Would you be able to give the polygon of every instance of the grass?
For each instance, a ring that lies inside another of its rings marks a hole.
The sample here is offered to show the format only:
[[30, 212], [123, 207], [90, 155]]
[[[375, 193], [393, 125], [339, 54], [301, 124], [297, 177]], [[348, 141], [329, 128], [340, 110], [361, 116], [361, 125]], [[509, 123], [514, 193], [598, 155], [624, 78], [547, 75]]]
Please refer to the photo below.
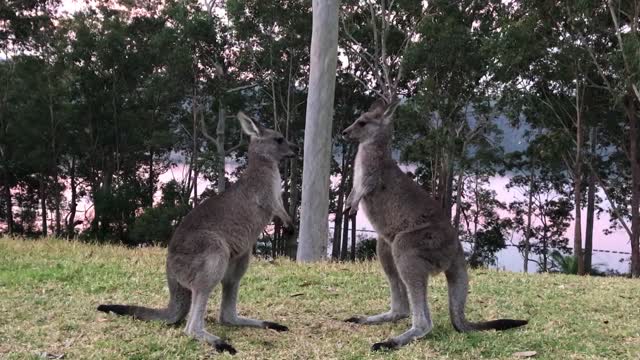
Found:
[[[239, 310], [242, 315], [280, 322], [290, 327], [288, 334], [259, 329], [224, 327], [215, 322], [220, 295], [218, 289], [210, 300], [207, 327], [210, 332], [227, 339], [239, 351], [237, 359], [507, 359], [522, 351], [537, 351], [536, 359], [640, 359], [640, 281], [620, 278], [595, 278], [557, 275], [521, 274], [484, 270], [472, 272], [467, 314], [470, 320], [504, 317], [530, 319], [530, 324], [524, 328], [504, 332], [456, 333], [449, 323], [445, 282], [442, 275], [433, 278], [429, 286], [429, 299], [435, 327], [430, 335], [395, 352], [372, 353], [368, 350], [371, 344], [403, 331], [410, 326], [409, 320], [374, 326], [351, 325], [340, 321], [352, 315], [385, 311], [388, 305], [388, 290], [381, 270], [376, 262], [350, 264], [334, 263], [303, 265], [283, 260], [272, 262], [255, 260], [241, 284]], [[208, 347], [184, 336], [181, 327], [171, 327], [155, 322], [150, 323], [96, 312], [95, 307], [102, 302], [128, 303], [164, 306], [167, 299], [164, 269], [165, 248], [130, 249], [114, 246], [100, 246], [51, 239], [37, 241], [1, 238], [0, 243], [0, 359], [36, 359], [40, 353], [63, 355], [68, 359], [180, 359], [231, 358], [229, 354], [217, 354]]]

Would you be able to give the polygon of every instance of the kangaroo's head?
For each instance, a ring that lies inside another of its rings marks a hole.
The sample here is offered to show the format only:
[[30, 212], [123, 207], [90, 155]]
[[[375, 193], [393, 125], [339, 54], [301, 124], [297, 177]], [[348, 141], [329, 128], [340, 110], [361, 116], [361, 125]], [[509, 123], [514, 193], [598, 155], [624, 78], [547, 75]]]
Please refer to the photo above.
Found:
[[378, 137], [390, 134], [390, 126], [393, 115], [399, 103], [399, 99], [395, 99], [389, 103], [383, 99], [379, 99], [372, 104], [368, 111], [362, 114], [348, 127], [344, 130], [342, 134], [345, 139], [352, 140], [363, 143], [373, 140]]
[[249, 148], [250, 152], [265, 158], [278, 162], [283, 159], [295, 156], [298, 147], [292, 144], [285, 139], [282, 134], [276, 131], [261, 127], [259, 123], [249, 117], [240, 111], [237, 116], [243, 130], [246, 134], [250, 136], [250, 141]]

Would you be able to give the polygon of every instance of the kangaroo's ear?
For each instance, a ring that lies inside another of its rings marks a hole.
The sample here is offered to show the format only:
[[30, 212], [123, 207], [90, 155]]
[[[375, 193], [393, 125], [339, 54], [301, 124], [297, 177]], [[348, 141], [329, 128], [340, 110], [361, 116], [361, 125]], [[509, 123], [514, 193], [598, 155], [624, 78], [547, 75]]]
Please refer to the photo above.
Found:
[[236, 115], [239, 121], [244, 132], [248, 135], [252, 137], [260, 137], [262, 133], [260, 126], [252, 119], [241, 111]]
[[393, 117], [394, 113], [398, 106], [400, 102], [400, 99], [396, 98], [395, 98], [388, 104], [384, 110], [383, 115], [383, 122], [385, 125], [390, 123]]
[[368, 112], [382, 112], [385, 108], [387, 105], [386, 101], [382, 98], [378, 98], [375, 102], [374, 101], [368, 110]]

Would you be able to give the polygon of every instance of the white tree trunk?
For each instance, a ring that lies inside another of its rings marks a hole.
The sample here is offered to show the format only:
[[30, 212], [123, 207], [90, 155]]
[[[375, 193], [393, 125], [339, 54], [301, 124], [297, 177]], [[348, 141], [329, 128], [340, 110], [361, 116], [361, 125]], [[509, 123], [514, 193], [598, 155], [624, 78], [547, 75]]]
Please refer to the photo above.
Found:
[[301, 213], [301, 221], [297, 254], [297, 261], [302, 262], [319, 261], [325, 258], [328, 239], [328, 222], [330, 159], [331, 153], [331, 139], [336, 71], [337, 66], [338, 16], [339, 0], [313, 0], [313, 25], [311, 47], [309, 91], [307, 102], [305, 131]]

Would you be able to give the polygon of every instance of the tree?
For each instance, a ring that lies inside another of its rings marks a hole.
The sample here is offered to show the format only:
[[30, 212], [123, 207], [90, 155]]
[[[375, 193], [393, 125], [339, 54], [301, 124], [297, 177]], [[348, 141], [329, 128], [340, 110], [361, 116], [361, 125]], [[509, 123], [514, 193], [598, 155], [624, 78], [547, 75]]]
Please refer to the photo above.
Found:
[[[521, 171], [514, 173], [507, 185], [507, 189], [518, 189], [526, 200], [520, 199], [512, 201], [509, 205], [509, 210], [512, 214], [513, 228], [516, 234], [520, 236], [518, 243], [520, 251], [525, 251], [525, 260], [537, 263], [541, 271], [545, 272], [549, 270], [549, 255], [554, 248], [564, 252], [568, 251], [568, 240], [564, 235], [570, 224], [572, 210], [571, 191], [567, 174], [560, 171], [560, 160], [555, 156], [560, 152], [553, 148], [555, 139], [540, 135], [532, 139], [526, 151], [522, 152], [515, 152], [509, 156], [510, 166], [516, 166]], [[529, 252], [539, 255], [539, 260], [534, 260], [530, 258]]]
[[[576, 256], [567, 256], [563, 255], [559, 250], [555, 250], [550, 253], [551, 262], [551, 266], [552, 272], [559, 272], [565, 274], [571, 274], [575, 275], [579, 274], [578, 264]], [[594, 264], [590, 270], [588, 274], [602, 276], [604, 273], [600, 270], [601, 264]]]
[[335, 71], [337, 63], [338, 21], [339, 0], [331, 0], [325, 1], [313, 0], [313, 29], [311, 45], [311, 59], [309, 89], [307, 104], [304, 146], [304, 161], [302, 187], [302, 201], [300, 230], [297, 260], [302, 262], [317, 261], [323, 259], [326, 255], [326, 247], [328, 236], [328, 203], [331, 138], [335, 84]]
[[[467, 260], [471, 268], [496, 265], [496, 253], [506, 247], [506, 238], [512, 224], [509, 218], [504, 219], [499, 216], [499, 211], [505, 211], [507, 208], [505, 204], [497, 200], [497, 192], [487, 187], [490, 183], [491, 167], [482, 169], [477, 166], [478, 160], [468, 177], [468, 181], [457, 185], [459, 194], [465, 193], [464, 200], [462, 195], [458, 196], [459, 201], [456, 205], [456, 212], [462, 218], [459, 234], [461, 241], [467, 241], [470, 245]], [[489, 169], [489, 173], [483, 172]], [[458, 187], [464, 186], [464, 190]]]

